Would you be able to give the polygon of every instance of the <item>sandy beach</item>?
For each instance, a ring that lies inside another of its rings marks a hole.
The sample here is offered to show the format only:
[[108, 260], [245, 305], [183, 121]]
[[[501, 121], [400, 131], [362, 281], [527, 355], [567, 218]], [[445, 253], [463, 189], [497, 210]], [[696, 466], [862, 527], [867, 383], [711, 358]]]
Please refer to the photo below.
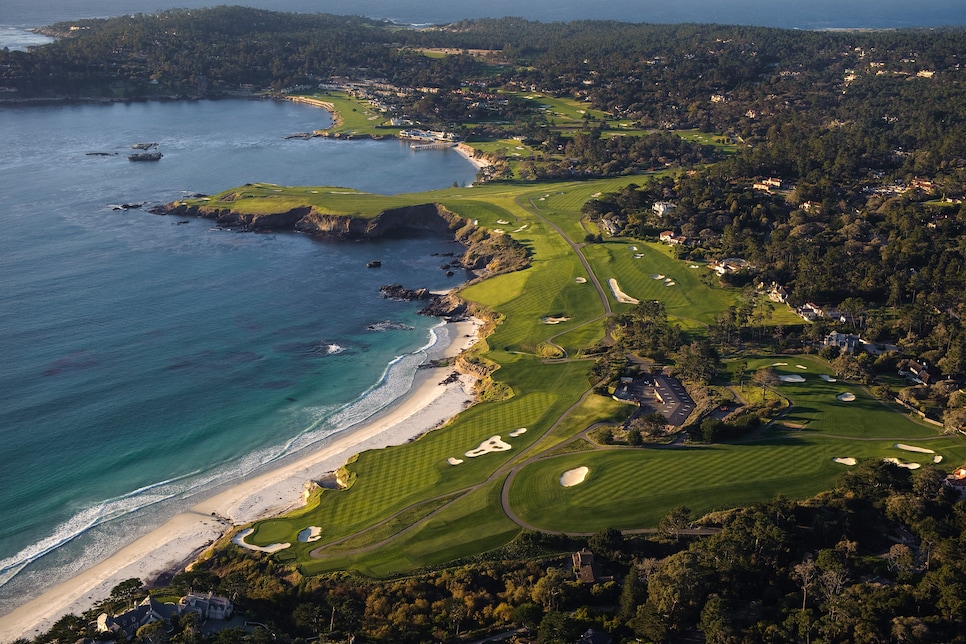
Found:
[[[255, 476], [204, 500], [106, 559], [0, 618], [0, 641], [7, 642], [22, 637], [30, 639], [45, 631], [60, 617], [68, 613], [80, 614], [110, 594], [110, 590], [121, 581], [134, 577], [150, 582], [162, 573], [180, 570], [213, 542], [235, 527], [294, 509], [302, 504], [305, 484], [339, 468], [352, 456], [363, 451], [404, 443], [444, 423], [471, 404], [472, 379], [464, 375], [459, 382], [440, 384], [454, 370], [450, 367], [419, 369], [411, 391], [386, 409], [360, 424], [334, 436], [325, 444], [292, 461]], [[477, 340], [478, 320], [451, 323], [450, 333], [453, 340], [444, 355], [453, 358]]]

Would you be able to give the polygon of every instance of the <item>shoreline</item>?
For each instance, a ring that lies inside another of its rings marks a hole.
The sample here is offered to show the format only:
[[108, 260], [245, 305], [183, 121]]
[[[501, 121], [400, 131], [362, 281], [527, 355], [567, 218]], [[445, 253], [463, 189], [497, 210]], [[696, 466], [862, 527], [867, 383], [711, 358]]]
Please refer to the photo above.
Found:
[[[69, 612], [79, 615], [110, 594], [111, 589], [120, 582], [133, 577], [141, 578], [148, 586], [161, 575], [179, 572], [217, 541], [240, 526], [262, 519], [286, 513], [304, 505], [306, 484], [338, 469], [351, 457], [361, 452], [409, 442], [449, 421], [473, 402], [469, 389], [476, 380], [464, 375], [457, 382], [441, 383], [454, 367], [418, 368], [411, 389], [387, 407], [358, 424], [339, 433], [304, 454], [205, 498], [99, 563], [58, 584], [0, 618], [0, 641], [12, 641], [21, 637], [30, 639], [46, 631], [58, 619]], [[451, 340], [440, 357], [453, 358], [477, 342], [480, 320], [450, 323]]]

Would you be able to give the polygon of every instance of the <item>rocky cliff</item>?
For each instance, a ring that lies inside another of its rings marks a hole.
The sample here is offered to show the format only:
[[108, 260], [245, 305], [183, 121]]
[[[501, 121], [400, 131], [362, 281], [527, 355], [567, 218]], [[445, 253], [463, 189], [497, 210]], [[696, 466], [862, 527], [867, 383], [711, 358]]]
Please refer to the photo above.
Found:
[[524, 247], [507, 235], [492, 232], [478, 227], [439, 204], [432, 203], [388, 209], [373, 217], [324, 213], [311, 206], [301, 206], [284, 212], [269, 214], [245, 213], [222, 207], [189, 205], [182, 202], [174, 202], [149, 209], [154, 214], [201, 217], [214, 220], [220, 226], [237, 227], [247, 230], [296, 230], [316, 237], [332, 239], [366, 239], [409, 230], [427, 231], [453, 238], [467, 249], [457, 263], [482, 277], [524, 268], [530, 263], [528, 253]]

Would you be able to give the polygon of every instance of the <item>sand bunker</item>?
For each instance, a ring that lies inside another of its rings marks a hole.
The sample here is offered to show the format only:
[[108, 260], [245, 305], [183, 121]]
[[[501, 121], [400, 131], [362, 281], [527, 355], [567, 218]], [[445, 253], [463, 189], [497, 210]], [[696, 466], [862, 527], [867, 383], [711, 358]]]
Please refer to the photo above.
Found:
[[529, 226], [529, 224], [524, 224], [524, 225], [514, 230], [513, 232], [516, 233], [520, 232], [528, 228]]
[[693, 264], [688, 267], [691, 269], [698, 269], [699, 267], [699, 265]]
[[786, 366], [789, 364], [786, 362], [775, 362], [770, 366], [774, 367], [781, 366]]
[[448, 464], [453, 465], [453, 466], [461, 464], [464, 462], [462, 459], [458, 459], [453, 457], [451, 457], [447, 459]]
[[638, 249], [638, 247], [634, 246], [630, 246], [630, 250], [633, 251], [637, 251]]
[[934, 450], [926, 448], [909, 445], [900, 443], [896, 443], [894, 447], [901, 450], [920, 453], [930, 454], [934, 454], [936, 452]]
[[548, 316], [541, 319], [544, 324], [555, 325], [564, 322], [568, 321], [572, 318], [566, 317], [560, 317]]
[[621, 290], [615, 278], [609, 278], [608, 283], [617, 301], [621, 303], [638, 304], [639, 300], [629, 296]]
[[809, 367], [799, 364], [797, 364], [796, 367], [803, 370], [807, 370], [808, 368]]
[[655, 280], [661, 280], [665, 279], [666, 276], [662, 274], [651, 274], [650, 277]]
[[933, 456], [933, 463], [938, 463], [942, 462], [943, 458], [943, 456], [938, 454]]
[[274, 553], [284, 549], [289, 548], [291, 544], [287, 543], [278, 543], [263, 547], [249, 544], [245, 542], [245, 538], [254, 532], [254, 528], [249, 528], [242, 531], [232, 539], [232, 543], [249, 550], [268, 553]]
[[511, 223], [508, 221], [500, 219], [495, 222], [499, 225], [508, 225]]
[[799, 375], [783, 375], [778, 377], [782, 382], [799, 383], [805, 382], [805, 378]]
[[911, 470], [919, 469], [921, 466], [921, 464], [913, 462], [903, 462], [896, 458], [884, 458], [883, 461], [895, 464], [899, 467], [905, 468]]
[[844, 402], [850, 402], [854, 401], [857, 397], [853, 394], [848, 392], [843, 392], [837, 396], [837, 399]]
[[586, 477], [589, 472], [589, 468], [585, 467], [580, 467], [566, 471], [560, 476], [560, 484], [564, 487], [571, 487], [579, 484], [585, 481]]
[[666, 281], [665, 284], [666, 287], [670, 287], [675, 286], [676, 282], [672, 281]]
[[836, 382], [838, 381], [834, 378], [826, 374], [820, 374], [820, 376], [819, 377], [828, 382]]
[[496, 435], [487, 440], [483, 441], [480, 446], [472, 450], [466, 452], [465, 456], [469, 458], [473, 458], [493, 452], [506, 451], [511, 450], [511, 445], [503, 441], [499, 435]]
[[834, 462], [849, 466], [853, 466], [857, 464], [857, 459], [853, 457], [837, 457], [832, 459]]
[[514, 438], [522, 435], [526, 433], [527, 429], [525, 428], [519, 428], [509, 433], [509, 436]]
[[316, 526], [310, 526], [299, 532], [298, 537], [299, 542], [305, 543], [308, 542], [314, 542], [321, 539], [321, 528]]
[[575, 280], [576, 283], [582, 284], [587, 282], [587, 279], [583, 277], [579, 277], [575, 278]]
[[639, 253], [635, 253], [633, 256], [634, 259], [642, 259], [643, 257], [643, 255]]

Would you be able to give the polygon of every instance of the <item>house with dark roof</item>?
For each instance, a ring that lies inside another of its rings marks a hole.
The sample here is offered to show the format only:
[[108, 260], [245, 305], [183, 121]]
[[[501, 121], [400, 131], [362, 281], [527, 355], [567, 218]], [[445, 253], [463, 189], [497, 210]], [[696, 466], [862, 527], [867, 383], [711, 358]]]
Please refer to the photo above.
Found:
[[157, 621], [167, 620], [179, 613], [178, 606], [172, 603], [162, 603], [149, 595], [135, 607], [118, 615], [109, 615], [103, 612], [97, 619], [97, 631], [105, 633], [110, 633], [128, 640], [134, 637], [141, 627]]
[[582, 583], [587, 584], [591, 584], [596, 583], [598, 575], [593, 553], [585, 547], [580, 551], [572, 554], [573, 568], [578, 580]]

